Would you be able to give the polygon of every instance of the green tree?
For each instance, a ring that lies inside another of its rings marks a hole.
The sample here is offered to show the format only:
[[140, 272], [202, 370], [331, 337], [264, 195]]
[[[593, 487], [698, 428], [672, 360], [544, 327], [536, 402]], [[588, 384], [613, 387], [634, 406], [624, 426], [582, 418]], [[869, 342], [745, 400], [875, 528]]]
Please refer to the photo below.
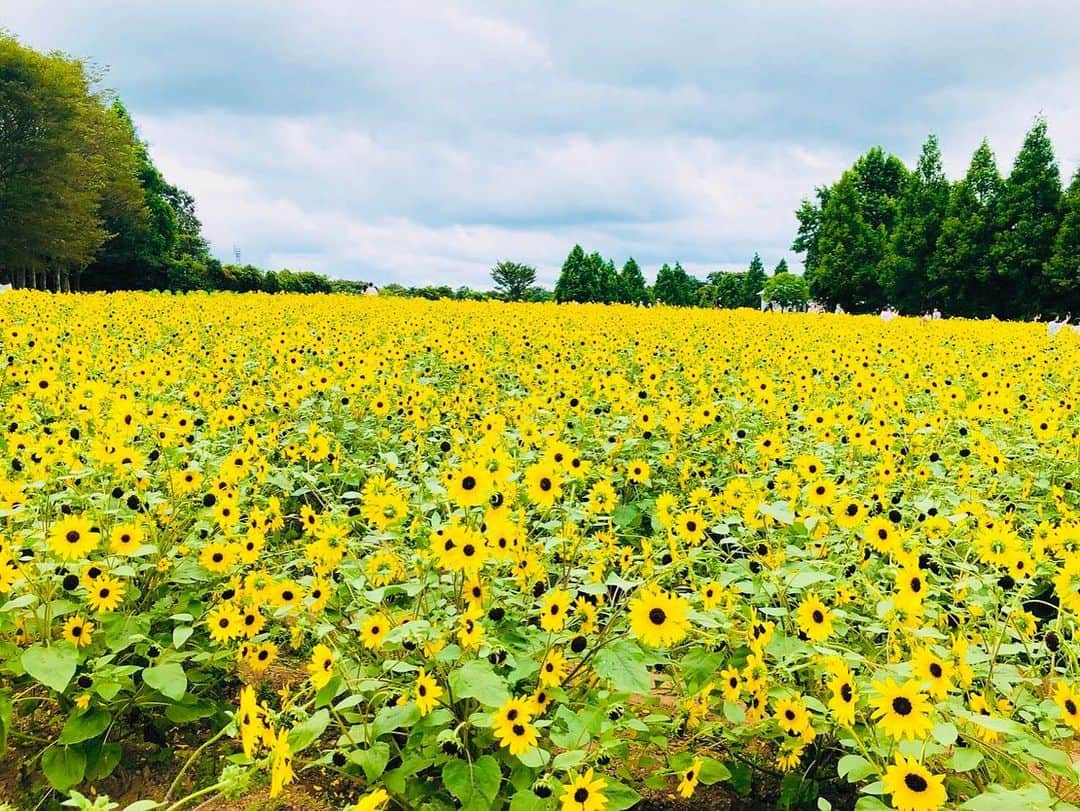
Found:
[[781, 258], [775, 267], [773, 271], [773, 277], [790, 272], [788, 264], [785, 258]]
[[996, 213], [1003, 182], [992, 151], [985, 138], [974, 152], [965, 177], [951, 187], [944, 222], [928, 267], [927, 296], [929, 302], [947, 314], [974, 317], [989, 315], [993, 310], [995, 296], [990, 285], [992, 272], [991, 257], [996, 227]]
[[888, 301], [902, 311], [908, 313], [924, 312], [931, 304], [928, 287], [928, 270], [945, 217], [949, 199], [949, 185], [944, 173], [937, 136], [930, 135], [924, 145], [916, 169], [909, 175], [897, 208], [897, 217], [882, 270], [882, 279]]
[[619, 301], [626, 303], [646, 303], [648, 299], [648, 293], [644, 277], [638, 263], [631, 256], [624, 265], [619, 275]]
[[597, 288], [593, 300], [605, 303], [613, 303], [620, 301], [620, 291], [619, 274], [612, 260], [604, 261], [599, 254], [593, 254], [596, 258], [600, 260], [596, 267]]
[[735, 272], [716, 271], [708, 274], [706, 282], [698, 291], [698, 302], [700, 306], [732, 309], [742, 306], [743, 293], [745, 282], [745, 273]]
[[799, 225], [796, 236], [791, 247], [796, 253], [805, 254], [804, 261], [804, 273], [812, 275], [816, 272], [819, 261], [819, 253], [818, 238], [822, 213], [827, 204], [831, 187], [816, 187], [815, 192], [815, 201], [803, 199], [799, 208], [795, 213]]
[[677, 261], [673, 268], [666, 263], [659, 270], [654, 287], [654, 296], [657, 302], [675, 306], [693, 306], [697, 299], [697, 290], [698, 284], [682, 267]]
[[589, 300], [587, 291], [588, 279], [587, 257], [580, 245], [575, 245], [570, 252], [562, 268], [554, 290], [556, 301], [561, 302], [584, 302]]
[[91, 261], [107, 237], [103, 215], [108, 208], [130, 205], [131, 154], [114, 122], [107, 116], [104, 98], [92, 89], [96, 79], [82, 62], [56, 54], [43, 55], [21, 45], [12, 37], [0, 34], [0, 213], [0, 271], [16, 285], [67, 290], [72, 272], [77, 273]]
[[[136, 184], [130, 192], [140, 200], [137, 206], [120, 207], [105, 213], [105, 226], [110, 235], [92, 264], [83, 273], [81, 286], [88, 290], [163, 289], [169, 285], [171, 263], [175, 260], [179, 233], [178, 217], [168, 195], [170, 188], [152, 162], [146, 144], [139, 139], [134, 124], [123, 104], [116, 100], [107, 113], [120, 133], [134, 160]], [[192, 258], [205, 259], [205, 253], [188, 253]]]
[[811, 295], [831, 308], [838, 304], [850, 312], [866, 312], [880, 307], [884, 300], [878, 276], [878, 264], [881, 260], [885, 235], [884, 226], [874, 227], [863, 216], [863, 199], [859, 189], [859, 177], [854, 169], [845, 172], [830, 192], [828, 202], [822, 214], [817, 239], [819, 251], [819, 262], [814, 271], [805, 273]]
[[773, 302], [786, 309], [796, 309], [800, 310], [806, 307], [810, 297], [809, 288], [803, 277], [790, 273], [782, 273], [773, 276], [766, 281], [764, 287], [764, 296], [767, 301]]
[[535, 283], [536, 275], [536, 269], [525, 264], [509, 261], [501, 261], [491, 270], [491, 276], [496, 286], [497, 291], [506, 299], [512, 301], [519, 301], [524, 299], [530, 287]]
[[743, 278], [743, 288], [740, 306], [756, 308], [760, 306], [761, 291], [763, 290], [767, 275], [762, 260], [756, 251]]
[[896, 156], [887, 153], [880, 147], [873, 147], [853, 164], [854, 180], [860, 203], [860, 213], [866, 224], [875, 229], [882, 229], [886, 237], [891, 234], [896, 222], [898, 201], [905, 186], [908, 173], [902, 161]]
[[1080, 312], [1080, 169], [1077, 169], [1061, 202], [1062, 221], [1055, 239], [1053, 253], [1045, 269], [1045, 283], [1044, 300], [1052, 303], [1045, 308], [1057, 314]]
[[[43, 55], [20, 45], [14, 38], [0, 35], [0, 212], [0, 265], [18, 286], [48, 287], [55, 290], [75, 288], [106, 289], [168, 287], [174, 280], [183, 289], [200, 288], [215, 271], [189, 195], [163, 182], [123, 105], [96, 88], [102, 77], [81, 62], [59, 54]], [[182, 257], [198, 260], [172, 267]]]
[[992, 285], [998, 305], [997, 314], [1004, 317], [1029, 316], [1055, 304], [1048, 296], [1049, 290], [1042, 277], [1044, 265], [1051, 259], [1060, 218], [1061, 186], [1060, 174], [1047, 133], [1046, 119], [1039, 118], [1027, 135], [1002, 190], [997, 211], [997, 230], [992, 251]]

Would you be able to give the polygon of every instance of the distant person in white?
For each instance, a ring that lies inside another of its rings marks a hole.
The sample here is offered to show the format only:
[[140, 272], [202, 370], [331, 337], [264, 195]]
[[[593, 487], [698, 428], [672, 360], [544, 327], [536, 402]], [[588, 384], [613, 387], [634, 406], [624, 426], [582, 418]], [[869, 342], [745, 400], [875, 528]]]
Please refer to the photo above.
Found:
[[1065, 318], [1058, 322], [1056, 315], [1053, 321], [1047, 322], [1047, 330], [1050, 337], [1054, 337], [1066, 324], [1068, 324], [1071, 318], [1071, 312]]
[[898, 314], [896, 310], [890, 306], [886, 306], [886, 308], [881, 311], [880, 316], [883, 321], [888, 322], [896, 318]]

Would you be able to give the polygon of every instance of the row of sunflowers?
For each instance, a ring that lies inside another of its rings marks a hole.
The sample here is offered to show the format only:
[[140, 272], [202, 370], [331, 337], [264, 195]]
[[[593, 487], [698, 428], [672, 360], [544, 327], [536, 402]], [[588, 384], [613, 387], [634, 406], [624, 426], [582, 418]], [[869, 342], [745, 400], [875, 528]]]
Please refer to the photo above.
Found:
[[[173, 810], [268, 789], [271, 798], [313, 774], [333, 774], [347, 808], [620, 811], [641, 801], [758, 796], [786, 808], [882, 810], [1070, 808], [1079, 795], [1080, 671], [1075, 638], [1080, 602], [1080, 340], [1021, 324], [613, 307], [433, 302], [338, 296], [129, 294], [61, 296], [16, 291], [0, 300], [0, 744], [22, 767], [13, 808], [45, 800], [98, 809], [117, 774], [138, 766], [148, 726], [172, 756], [169, 788], [128, 808]], [[202, 755], [221, 745], [233, 753], [213, 775], [198, 767]]]

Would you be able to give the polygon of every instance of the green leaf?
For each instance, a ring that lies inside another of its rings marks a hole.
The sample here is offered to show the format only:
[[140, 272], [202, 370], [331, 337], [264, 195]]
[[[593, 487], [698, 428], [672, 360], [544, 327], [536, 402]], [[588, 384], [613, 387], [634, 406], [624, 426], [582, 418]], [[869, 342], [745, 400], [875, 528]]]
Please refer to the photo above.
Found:
[[86, 758], [83, 749], [77, 746], [54, 746], [47, 749], [41, 759], [42, 770], [53, 787], [61, 791], [65, 791], [81, 783], [84, 778], [86, 769]]
[[138, 616], [117, 612], [105, 616], [102, 620], [102, 625], [106, 633], [106, 643], [111, 651], [118, 652], [133, 644], [141, 638], [148, 636], [150, 629], [150, 621], [148, 617]]
[[816, 802], [818, 790], [816, 781], [807, 779], [802, 774], [796, 773], [787, 773], [781, 781], [781, 793], [778, 808], [793, 809], [804, 808]]
[[294, 755], [304, 750], [320, 737], [326, 729], [330, 720], [330, 712], [326, 709], [320, 709], [302, 723], [291, 730], [289, 734], [289, 747]]
[[88, 758], [86, 773], [86, 779], [95, 782], [104, 779], [110, 775], [119, 764], [122, 756], [122, 747], [119, 743], [107, 742], [100, 745], [94, 755]]
[[491, 803], [498, 794], [502, 778], [500, 767], [495, 758], [489, 755], [485, 755], [474, 762], [473, 774], [476, 790]]
[[216, 710], [216, 706], [214, 702], [207, 700], [198, 700], [189, 695], [182, 703], [172, 704], [165, 709], [165, 716], [174, 723], [186, 723], [213, 715]]
[[644, 653], [638, 644], [628, 639], [622, 639], [614, 642], [599, 651], [595, 658], [594, 669], [601, 678], [610, 680], [615, 689], [620, 692], [644, 694], [649, 692], [652, 685]]
[[444, 785], [460, 802], [463, 808], [480, 800], [486, 800], [486, 804], [490, 805], [497, 795], [501, 781], [501, 772], [497, 761], [491, 755], [485, 755], [475, 761], [471, 768], [469, 764], [459, 759], [449, 761], [443, 766], [442, 775]]
[[840, 758], [837, 765], [837, 774], [842, 778], [846, 778], [849, 783], [854, 783], [864, 779], [878, 771], [876, 766], [865, 758], [854, 754], [849, 754]]
[[855, 805], [854, 811], [890, 811], [890, 807], [876, 797], [868, 796], [861, 796]]
[[553, 744], [563, 749], [568, 750], [585, 748], [591, 739], [593, 732], [598, 730], [602, 717], [598, 709], [588, 709], [576, 714], [569, 710], [566, 706], [560, 705], [555, 715], [553, 724], [549, 732], [549, 736]]
[[161, 803], [151, 800], [140, 800], [125, 807], [123, 811], [152, 811], [157, 808], [161, 807]]
[[112, 715], [103, 709], [92, 708], [82, 714], [69, 717], [66, 722], [56, 742], [63, 745], [76, 744], [96, 737], [105, 731], [111, 722]]
[[1012, 791], [1000, 785], [991, 784], [986, 791], [962, 804], [959, 808], [965, 811], [1042, 811], [1054, 807], [1054, 803], [1046, 787], [1036, 783]]
[[174, 628], [172, 635], [173, 643], [174, 648], [178, 649], [183, 646], [183, 645], [192, 634], [194, 629], [190, 626], [178, 626]]
[[5, 753], [7, 746], [7, 742], [8, 732], [11, 727], [11, 722], [13, 710], [13, 706], [10, 694], [6, 691], [0, 691], [0, 755]]
[[544, 811], [549, 808], [552, 801], [551, 798], [546, 799], [542, 799], [534, 794], [531, 790], [520, 790], [514, 794], [509, 806], [509, 811]]
[[550, 753], [545, 749], [538, 747], [532, 747], [518, 757], [519, 761], [526, 766], [535, 769], [544, 768], [551, 759]]
[[679, 664], [683, 677], [690, 689], [696, 692], [716, 678], [716, 673], [723, 668], [725, 659], [722, 654], [709, 652], [703, 647], [691, 649], [684, 657]]
[[632, 788], [618, 781], [609, 781], [607, 786], [603, 791], [604, 797], [608, 800], [607, 811], [621, 811], [631, 808], [641, 800], [641, 796]]
[[938, 724], [934, 727], [931, 733], [935, 740], [945, 746], [950, 746], [957, 740], [958, 734], [958, 729], [951, 723], [946, 722]]
[[699, 775], [699, 780], [702, 784], [709, 785], [728, 780], [732, 775], [729, 769], [722, 762], [710, 757], [702, 757], [701, 762], [701, 769]]
[[633, 526], [638, 520], [640, 516], [640, 512], [637, 507], [631, 504], [621, 504], [612, 511], [612, 520], [614, 524], [625, 529]]
[[588, 754], [584, 749], [575, 749], [560, 754], [555, 757], [552, 763], [553, 770], [567, 770], [573, 768], [583, 762], [586, 758]]
[[744, 797], [749, 796], [753, 787], [753, 773], [752, 769], [748, 764], [736, 761], [731, 761], [727, 764], [732, 775], [730, 783], [731, 787], [740, 795]]
[[343, 681], [340, 675], [335, 673], [327, 683], [317, 692], [315, 704], [316, 708], [329, 706], [337, 695], [342, 686]]
[[176, 662], [168, 662], [163, 664], [146, 668], [143, 672], [143, 679], [146, 684], [174, 701], [182, 699], [187, 689], [187, 678], [181, 665]]
[[969, 771], [978, 767], [981, 763], [984, 757], [981, 751], [975, 749], [963, 747], [965, 748], [957, 748], [947, 762], [947, 766], [954, 771], [959, 772]]
[[745, 722], [745, 710], [741, 705], [726, 701], [725, 700], [723, 708], [724, 717], [733, 724], [741, 724]]
[[455, 700], [462, 698], [474, 698], [486, 707], [495, 708], [502, 706], [510, 699], [510, 694], [505, 683], [495, 672], [489, 663], [478, 660], [471, 660], [450, 674], [449, 683]]
[[377, 741], [369, 749], [355, 750], [349, 754], [350, 760], [362, 768], [369, 782], [374, 782], [380, 777], [385, 769], [390, 757], [390, 748], [387, 742]]
[[58, 692], [62, 693], [74, 675], [78, 660], [77, 650], [72, 646], [67, 644], [58, 644], [47, 648], [36, 644], [22, 654], [20, 661], [25, 671], [40, 683]]
[[826, 572], [810, 569], [804, 569], [797, 572], [789, 581], [789, 588], [793, 590], [801, 590], [821, 582], [831, 581], [835, 579], [835, 575]]
[[411, 703], [399, 706], [388, 706], [381, 709], [375, 716], [372, 722], [372, 737], [375, 738], [399, 728], [411, 726], [421, 719], [419, 709], [415, 704]]

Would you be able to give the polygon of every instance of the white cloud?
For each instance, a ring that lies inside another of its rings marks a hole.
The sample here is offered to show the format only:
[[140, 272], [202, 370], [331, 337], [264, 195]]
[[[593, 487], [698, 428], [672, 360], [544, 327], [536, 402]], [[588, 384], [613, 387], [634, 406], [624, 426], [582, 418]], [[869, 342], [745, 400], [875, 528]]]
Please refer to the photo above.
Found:
[[484, 285], [490, 265], [503, 257], [532, 262], [550, 283], [574, 242], [620, 261], [633, 254], [650, 274], [664, 261], [680, 260], [695, 273], [744, 266], [756, 250], [769, 266], [783, 256], [799, 267], [789, 248], [796, 226], [793, 211], [814, 186], [830, 182], [863, 150], [878, 143], [912, 162], [927, 132], [939, 134], [949, 174], [958, 177], [982, 135], [988, 135], [1005, 172], [1034, 114], [1045, 111], [1066, 175], [1080, 162], [1080, 53], [1071, 45], [1080, 21], [1080, 5], [1037, 1], [1020, 10], [1005, 0], [943, 4], [926, 0], [887, 7], [844, 0], [671, 6], [608, 0], [584, 3], [390, 0], [316, 0], [302, 5], [234, 0], [6, 0], [3, 23], [38, 48], [62, 48], [112, 66], [108, 81], [124, 97], [167, 178], [193, 192], [214, 250], [227, 260], [237, 244], [245, 260], [381, 281]]

